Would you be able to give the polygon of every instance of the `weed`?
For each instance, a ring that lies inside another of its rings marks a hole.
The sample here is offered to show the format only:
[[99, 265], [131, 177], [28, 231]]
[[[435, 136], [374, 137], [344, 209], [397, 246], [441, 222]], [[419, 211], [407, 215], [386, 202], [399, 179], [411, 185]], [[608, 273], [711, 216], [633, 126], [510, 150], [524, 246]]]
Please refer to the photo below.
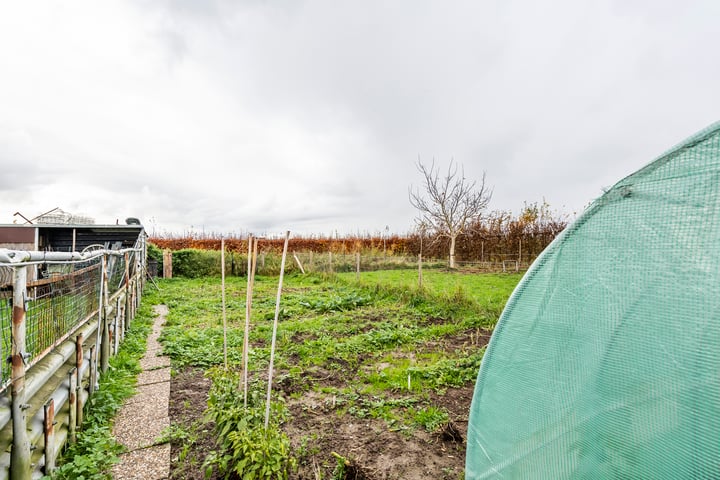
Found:
[[424, 428], [428, 432], [434, 432], [440, 428], [440, 427], [448, 422], [449, 416], [447, 411], [433, 406], [429, 406], [416, 410], [412, 409], [408, 412], [414, 425]]
[[201, 424], [197, 422], [188, 427], [175, 423], [170, 425], [162, 431], [160, 437], [156, 440], [155, 444], [171, 443], [181, 448], [178, 456], [178, 462], [184, 462], [188, 456], [194, 445], [199, 439], [198, 429]]
[[204, 463], [206, 476], [210, 476], [214, 469], [225, 478], [237, 477], [250, 480], [261, 479], [286, 479], [296, 464], [296, 460], [291, 456], [289, 439], [280, 428], [281, 423], [287, 418], [288, 412], [284, 405], [278, 402], [271, 403], [271, 421], [266, 430], [264, 426], [265, 406], [263, 395], [257, 384], [252, 384], [253, 388], [248, 393], [248, 406], [244, 408], [242, 395], [237, 387], [241, 378], [236, 374], [213, 368], [208, 374], [212, 381], [205, 420], [214, 422], [218, 446], [218, 450], [209, 453]]

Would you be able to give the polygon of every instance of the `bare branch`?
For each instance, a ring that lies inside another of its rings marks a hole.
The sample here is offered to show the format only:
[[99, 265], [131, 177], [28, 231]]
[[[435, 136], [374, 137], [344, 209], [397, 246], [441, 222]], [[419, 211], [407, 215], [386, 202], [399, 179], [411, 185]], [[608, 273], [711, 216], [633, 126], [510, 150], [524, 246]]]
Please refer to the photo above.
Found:
[[492, 197], [492, 189], [487, 186], [485, 172], [479, 184], [466, 178], [462, 167], [458, 170], [458, 165], [451, 159], [446, 174], [441, 179], [439, 168], [436, 168], [434, 159], [429, 169], [418, 158], [417, 167], [422, 176], [422, 189], [409, 187], [409, 202], [418, 210], [419, 215], [416, 219], [417, 225], [423, 225], [432, 230], [437, 234], [451, 238], [450, 266], [454, 268], [454, 246], [457, 236], [464, 234], [469, 225], [476, 221], [480, 220]]

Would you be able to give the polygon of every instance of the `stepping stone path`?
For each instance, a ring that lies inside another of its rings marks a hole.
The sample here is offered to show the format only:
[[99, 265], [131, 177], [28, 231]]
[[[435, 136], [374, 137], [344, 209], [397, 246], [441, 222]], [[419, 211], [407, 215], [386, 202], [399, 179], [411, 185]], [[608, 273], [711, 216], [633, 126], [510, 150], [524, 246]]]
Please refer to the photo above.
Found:
[[120, 456], [120, 462], [113, 467], [112, 472], [114, 480], [163, 480], [169, 478], [170, 460], [170, 443], [156, 445], [155, 442], [163, 430], [170, 425], [169, 414], [170, 378], [170, 358], [161, 355], [162, 348], [158, 341], [168, 310], [166, 305], [159, 305], [154, 307], [157, 315], [152, 332], [147, 340], [147, 350], [140, 364], [142, 371], [138, 377], [138, 393], [126, 401], [116, 417], [113, 429], [113, 434], [118, 442], [124, 445], [128, 451]]

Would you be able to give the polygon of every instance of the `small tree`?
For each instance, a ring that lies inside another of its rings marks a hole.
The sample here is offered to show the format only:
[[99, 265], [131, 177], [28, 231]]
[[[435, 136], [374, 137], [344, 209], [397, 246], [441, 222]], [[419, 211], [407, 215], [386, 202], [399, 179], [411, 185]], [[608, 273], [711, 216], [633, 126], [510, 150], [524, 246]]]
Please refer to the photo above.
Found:
[[429, 169], [418, 160], [417, 167], [423, 178], [423, 189], [410, 187], [409, 192], [410, 203], [419, 210], [419, 216], [416, 220], [418, 224], [427, 226], [438, 235], [448, 237], [450, 241], [449, 256], [449, 268], [455, 268], [455, 247], [457, 237], [465, 233], [467, 228], [475, 222], [479, 221], [492, 196], [492, 190], [486, 186], [484, 171], [480, 183], [466, 179], [462, 166], [458, 171], [458, 165], [451, 159], [447, 172], [444, 177], [440, 177], [439, 168], [435, 167], [434, 160]]

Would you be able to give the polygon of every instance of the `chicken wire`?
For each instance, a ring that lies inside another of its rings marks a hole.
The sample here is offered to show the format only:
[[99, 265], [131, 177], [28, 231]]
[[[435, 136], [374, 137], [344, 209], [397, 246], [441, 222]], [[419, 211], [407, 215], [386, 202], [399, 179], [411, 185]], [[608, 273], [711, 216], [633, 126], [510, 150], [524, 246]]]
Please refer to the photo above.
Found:
[[[31, 365], [66, 338], [90, 317], [97, 314], [100, 303], [100, 287], [102, 280], [102, 255], [85, 262], [56, 264], [45, 270], [39, 266], [29, 266], [50, 277], [27, 283], [28, 299], [26, 314], [26, 348], [28, 355], [27, 364]], [[0, 334], [3, 358], [9, 357], [11, 349], [12, 303], [12, 283], [0, 285]], [[112, 296], [125, 286], [125, 255], [109, 255], [107, 263], [108, 283], [108, 296]], [[0, 362], [0, 384], [4, 388], [10, 380], [11, 368], [9, 362]], [[136, 250], [128, 254], [128, 268], [131, 276], [135, 271]], [[0, 267], [11, 272], [7, 276], [12, 280], [12, 267]]]

